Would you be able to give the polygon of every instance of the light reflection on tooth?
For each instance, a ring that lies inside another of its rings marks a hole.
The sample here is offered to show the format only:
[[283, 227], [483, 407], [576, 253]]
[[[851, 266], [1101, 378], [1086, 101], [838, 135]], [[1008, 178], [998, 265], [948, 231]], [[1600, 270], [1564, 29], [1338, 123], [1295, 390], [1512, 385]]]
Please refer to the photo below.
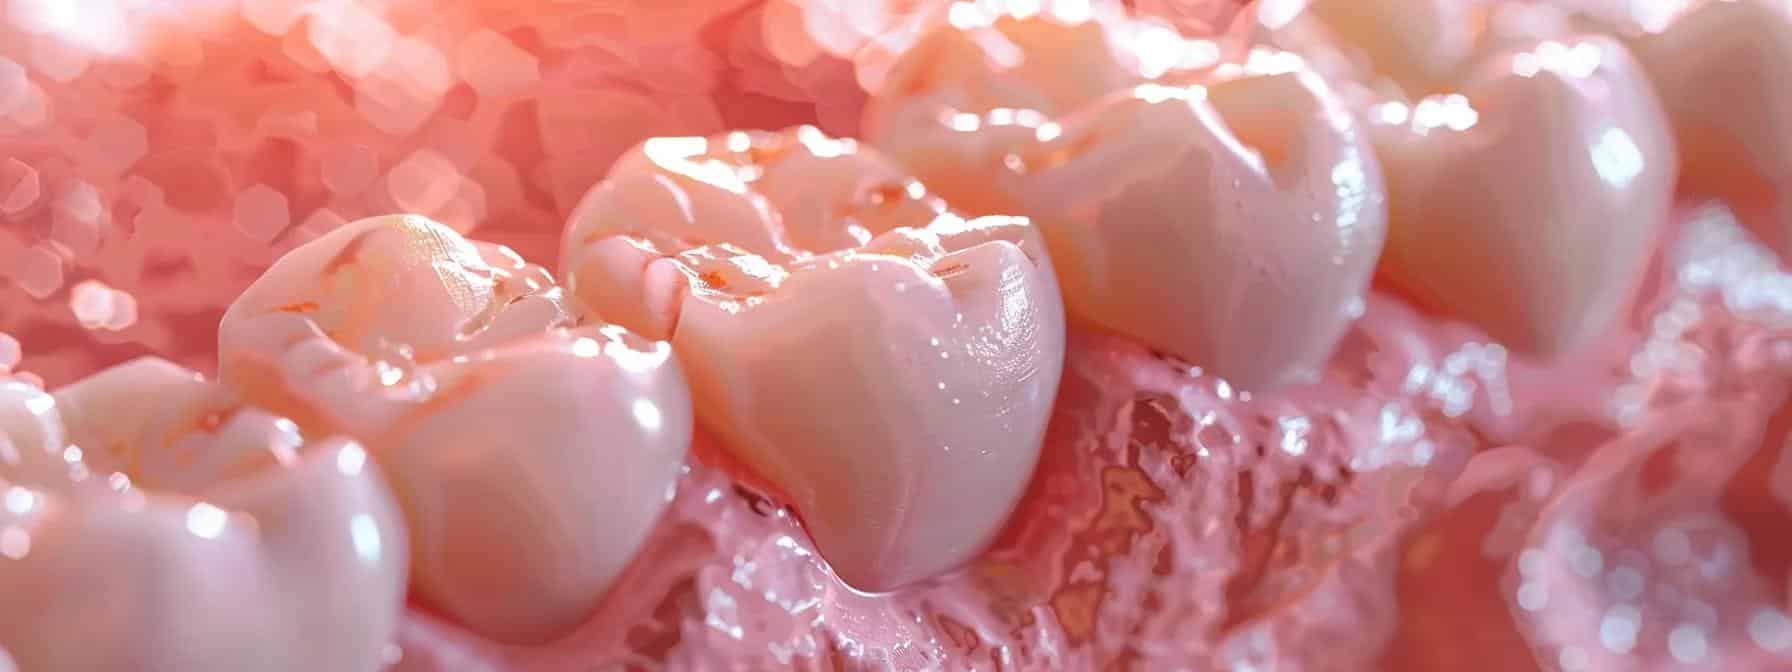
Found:
[[1591, 151], [1594, 167], [1607, 184], [1616, 189], [1625, 189], [1644, 172], [1646, 160], [1636, 144], [1624, 130], [1616, 127], [1608, 127], [1593, 144]]
[[596, 357], [600, 352], [600, 346], [596, 340], [588, 338], [578, 338], [572, 343], [571, 350], [575, 355], [583, 357]]
[[206, 539], [216, 539], [222, 534], [228, 521], [228, 514], [215, 506], [201, 502], [193, 506], [188, 512], [186, 518], [186, 527], [193, 535]]
[[366, 452], [357, 444], [349, 444], [342, 449], [337, 458], [337, 468], [343, 475], [352, 476], [360, 474], [366, 463]]
[[1404, 102], [1392, 101], [1377, 105], [1375, 118], [1385, 124], [1394, 125], [1405, 125], [1411, 117], [1410, 108]]
[[356, 554], [364, 562], [371, 564], [380, 562], [382, 557], [382, 534], [377, 524], [369, 514], [361, 513], [354, 516], [350, 521], [350, 532]]
[[4, 499], [5, 506], [8, 511], [16, 515], [23, 516], [28, 514], [36, 507], [36, 497], [30, 490], [17, 486], [12, 486], [7, 489]]
[[632, 413], [635, 419], [642, 427], [651, 432], [657, 432], [660, 428], [662, 421], [662, 415], [657, 405], [647, 399], [637, 399], [632, 406]]

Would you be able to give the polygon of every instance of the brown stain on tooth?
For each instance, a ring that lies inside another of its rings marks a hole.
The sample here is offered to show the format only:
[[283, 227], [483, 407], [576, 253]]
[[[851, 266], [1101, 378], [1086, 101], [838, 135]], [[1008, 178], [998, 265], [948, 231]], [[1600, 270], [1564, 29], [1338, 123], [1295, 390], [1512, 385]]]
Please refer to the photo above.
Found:
[[304, 301], [284, 305], [275, 309], [279, 312], [294, 313], [306, 313], [315, 312], [321, 309], [320, 304], [314, 301]]
[[938, 279], [946, 280], [969, 271], [968, 264], [960, 263], [954, 263], [941, 267], [935, 267], [928, 272]]

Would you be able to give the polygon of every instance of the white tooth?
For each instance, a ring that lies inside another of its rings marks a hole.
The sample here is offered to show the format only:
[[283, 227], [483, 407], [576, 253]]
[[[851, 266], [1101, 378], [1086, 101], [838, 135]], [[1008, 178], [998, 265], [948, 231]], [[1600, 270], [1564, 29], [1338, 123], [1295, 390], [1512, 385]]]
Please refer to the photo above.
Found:
[[1657, 32], [1645, 32], [1630, 41], [1661, 98], [1672, 122], [1682, 155], [1682, 184], [1689, 192], [1725, 198], [1755, 232], [1785, 258], [1792, 258], [1792, 111], [1792, 7], [1779, 0], [1731, 0], [1698, 3], [1670, 23], [1664, 18], [1640, 13], [1632, 18], [1643, 25], [1667, 24]]
[[1391, 114], [1373, 128], [1388, 183], [1391, 233], [1381, 267], [1389, 279], [1429, 306], [1472, 320], [1512, 347], [1545, 356], [1579, 349], [1606, 332], [1639, 283], [1650, 253], [1666, 223], [1673, 197], [1676, 157], [1664, 114], [1634, 60], [1624, 48], [1608, 38], [1590, 37], [1495, 53], [1459, 87], [1460, 94], [1430, 97], [1409, 107], [1399, 124]]
[[[333, 670], [378, 671], [403, 607], [408, 548], [399, 513], [382, 477], [357, 445], [338, 439], [299, 445], [287, 422], [236, 404], [226, 392], [165, 361], [146, 359], [123, 364], [57, 391], [54, 404], [63, 411], [36, 414], [66, 422], [66, 436], [87, 443], [78, 457], [61, 446], [70, 470], [47, 480], [0, 465], [0, 487], [7, 505], [0, 509], [0, 591], [8, 601], [0, 613], [0, 643], [23, 670]], [[38, 452], [59, 452], [8, 423], [0, 431]], [[9, 395], [0, 405], [10, 410], [31, 400]], [[108, 462], [126, 469], [121, 475], [105, 472]]]
[[830, 255], [803, 261], [762, 301], [744, 307], [727, 297], [708, 298], [699, 293], [685, 300], [674, 339], [707, 422], [743, 460], [788, 493], [828, 561], [848, 583], [865, 590], [889, 590], [935, 575], [967, 561], [989, 543], [1018, 501], [1037, 459], [1063, 348], [1062, 319], [1047, 268], [1036, 267], [1018, 245], [999, 239], [943, 254], [918, 249], [898, 231], [874, 240], [858, 253]]
[[425, 218], [394, 216], [356, 221], [306, 244], [276, 262], [229, 308], [219, 327], [221, 379], [251, 400], [298, 420], [306, 430], [359, 436], [389, 475], [412, 529], [415, 588], [421, 600], [486, 636], [512, 642], [541, 642], [566, 633], [587, 618], [655, 524], [689, 446], [692, 427], [689, 392], [666, 343], [645, 342], [613, 326], [564, 327], [573, 322], [544, 272], [493, 246], [475, 243]]
[[[1305, 379], [1323, 363], [1344, 331], [1372, 274], [1386, 228], [1379, 170], [1358, 125], [1331, 90], [1290, 53], [1262, 50], [1199, 79], [1211, 86], [1146, 84], [1149, 57], [1122, 68], [1116, 60], [1127, 21], [1094, 21], [1068, 28], [1043, 19], [1004, 19], [997, 29], [944, 25], [905, 54], [867, 108], [868, 135], [955, 206], [978, 214], [1022, 214], [1034, 220], [1049, 242], [1069, 313], [1084, 323], [1129, 336], [1254, 390]], [[1053, 86], [1054, 71], [1032, 64], [1088, 60], [1099, 74], [1113, 68], [1125, 76], [1074, 78], [1076, 86]], [[1028, 36], [1080, 30], [1062, 45]], [[1021, 53], [1008, 59], [989, 43], [998, 37]]]
[[1308, 16], [1318, 19], [1331, 32], [1342, 38], [1335, 44], [1344, 48], [1345, 55], [1356, 60], [1372, 75], [1392, 79], [1410, 96], [1417, 97], [1450, 89], [1465, 63], [1472, 57], [1481, 35], [1481, 15], [1485, 11], [1477, 0], [1378, 0], [1363, 2], [1348, 0], [1316, 0], [1307, 7]]
[[[562, 270], [573, 293], [598, 315], [671, 340], [689, 378], [698, 414], [735, 457], [775, 486], [800, 514], [822, 555], [847, 583], [864, 590], [890, 590], [949, 570], [971, 560], [991, 542], [1022, 493], [1037, 459], [1063, 360], [1063, 318], [1052, 270], [1038, 235], [1023, 219], [992, 216], [966, 222], [873, 151], [802, 128], [778, 133], [738, 133], [709, 138], [651, 140], [621, 161], [609, 180], [592, 190], [572, 217], [563, 243]], [[739, 217], [728, 222], [702, 218], [675, 221], [672, 234], [627, 213], [669, 209], [669, 204]]]
[[1562, 354], [1591, 344], [1614, 323], [1642, 279], [1649, 256], [1666, 225], [1674, 196], [1679, 158], [1666, 113], [1637, 58], [1615, 39], [1568, 32], [1577, 21], [1557, 10], [1530, 4], [1492, 8], [1470, 0], [1398, 0], [1387, 4], [1388, 19], [1367, 21], [1345, 2], [1321, 0], [1311, 16], [1342, 47], [1376, 54], [1366, 69], [1353, 73], [1365, 79], [1392, 78], [1406, 91], [1432, 95], [1407, 100], [1394, 96], [1363, 107], [1389, 187], [1389, 238], [1380, 271], [1393, 284], [1430, 308], [1468, 319], [1517, 350], [1540, 356]]

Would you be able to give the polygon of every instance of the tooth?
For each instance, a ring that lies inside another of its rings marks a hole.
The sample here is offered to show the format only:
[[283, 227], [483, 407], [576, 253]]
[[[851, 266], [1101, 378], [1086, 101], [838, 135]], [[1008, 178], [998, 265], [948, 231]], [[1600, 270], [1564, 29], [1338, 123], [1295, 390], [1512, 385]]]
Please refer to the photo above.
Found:
[[1355, 4], [1326, 0], [1313, 7], [1320, 49], [1326, 41], [1372, 54], [1367, 70], [1350, 73], [1360, 78], [1392, 77], [1407, 91], [1429, 97], [1363, 105], [1388, 180], [1390, 235], [1381, 270], [1390, 282], [1429, 307], [1473, 321], [1510, 347], [1545, 357], [1579, 349], [1606, 332], [1640, 282], [1651, 250], [1666, 223], [1678, 172], [1678, 151], [1662, 103], [1729, 109], [1709, 102], [1722, 96], [1658, 98], [1640, 60], [1613, 39], [1574, 33], [1589, 22], [1541, 5], [1488, 6], [1468, 0], [1414, 0], [1386, 3], [1387, 21], [1363, 18]]
[[61, 458], [68, 443], [60, 417], [55, 408], [55, 400], [50, 394], [36, 387], [14, 379], [0, 380], [0, 465], [12, 479], [33, 482], [53, 481], [66, 476], [69, 465]]
[[[668, 333], [692, 385], [700, 420], [748, 467], [777, 487], [799, 513], [823, 556], [847, 583], [862, 590], [885, 591], [950, 570], [974, 558], [993, 539], [1025, 488], [1037, 458], [1063, 362], [1063, 320], [1049, 259], [1032, 227], [1018, 218], [989, 217], [965, 221], [876, 154], [805, 128], [781, 133], [650, 140], [622, 160], [609, 181], [594, 188], [571, 218], [562, 256], [567, 285], [598, 316], [653, 317], [642, 329]], [[747, 213], [749, 221], [677, 220], [671, 235], [625, 213], [653, 198], [711, 211]], [[705, 202], [710, 198], [760, 203], [760, 209]], [[727, 235], [744, 227], [758, 230], [735, 240]], [[630, 194], [632, 184], [652, 191]]]
[[[1323, 363], [1348, 324], [1373, 271], [1386, 229], [1380, 171], [1354, 121], [1323, 83], [1287, 54], [1258, 53], [1246, 67], [1230, 66], [1205, 86], [1137, 85], [1084, 100], [1054, 98], [1053, 109], [1026, 111], [1037, 74], [1005, 68], [996, 59], [937, 60], [923, 42], [892, 70], [911, 76], [875, 95], [865, 124], [878, 147], [887, 147], [924, 182], [975, 213], [1017, 213], [1031, 217], [1045, 234], [1071, 316], [1184, 358], [1247, 389], [1268, 388], [1300, 379]], [[1092, 39], [1087, 58], [1098, 59], [1113, 49]], [[972, 68], [970, 73], [921, 73], [930, 64], [937, 68]]]
[[[1478, 0], [1383, 0], [1368, 3], [1345, 0], [1316, 0], [1305, 8], [1306, 16], [1321, 22], [1331, 39], [1326, 46], [1343, 49], [1338, 56], [1396, 83], [1409, 96], [1421, 96], [1449, 89], [1465, 62], [1471, 59], [1482, 35], [1484, 10]], [[1311, 22], [1297, 22], [1296, 30]]]
[[401, 518], [383, 479], [358, 445], [339, 438], [305, 444], [288, 422], [241, 404], [221, 388], [163, 360], [143, 359], [120, 365], [48, 395], [12, 383], [0, 390], [0, 437], [30, 455], [57, 455], [63, 472], [54, 475], [8, 459], [0, 470], [0, 588], [8, 602], [0, 612], [0, 642], [20, 669], [138, 669], [379, 670], [403, 609], [407, 546]]
[[[1681, 152], [1682, 185], [1692, 192], [1727, 199], [1757, 234], [1784, 257], [1792, 258], [1792, 204], [1786, 200], [1792, 191], [1792, 94], [1786, 83], [1792, 80], [1792, 6], [1770, 0], [1736, 0], [1697, 3], [1657, 32], [1645, 32], [1629, 41], [1667, 111]], [[1654, 18], [1638, 13], [1638, 21]]]
[[[1048, 13], [1019, 18], [1012, 8], [958, 3], [960, 17], [925, 33], [897, 56], [868, 103], [863, 122], [869, 142], [919, 176], [958, 210], [981, 213], [1003, 213], [1013, 204], [983, 187], [989, 170], [1000, 170], [1007, 151], [1028, 139], [1045, 116], [1058, 116], [1110, 93], [1145, 81], [1138, 52], [1146, 52], [1161, 65], [1187, 61], [1186, 53], [1205, 43], [1164, 39], [1170, 32], [1160, 26], [1155, 34], [1144, 25], [1116, 20], [1109, 13], [1066, 10], [1079, 3], [1049, 3]], [[1131, 43], [1120, 34], [1133, 33]]]
[[586, 618], [662, 512], [689, 445], [692, 422], [688, 390], [666, 343], [646, 342], [614, 326], [573, 327], [548, 274], [496, 246], [472, 243], [427, 218], [394, 216], [361, 220], [325, 235], [280, 259], [229, 308], [220, 326], [221, 379], [256, 402], [298, 420], [306, 430], [360, 436], [389, 475], [410, 523], [415, 591], [428, 603], [484, 635], [508, 641], [542, 641], [565, 632]]
[[1382, 267], [1389, 280], [1429, 306], [1474, 321], [1508, 346], [1547, 357], [1584, 346], [1611, 326], [1639, 283], [1652, 248], [1665, 224], [1673, 196], [1677, 152], [1656, 96], [1626, 49], [1606, 37], [1583, 37], [1497, 52], [1480, 62], [1453, 93], [1429, 97], [1414, 104], [1385, 103], [1369, 111], [1377, 149], [1388, 179], [1390, 236]]

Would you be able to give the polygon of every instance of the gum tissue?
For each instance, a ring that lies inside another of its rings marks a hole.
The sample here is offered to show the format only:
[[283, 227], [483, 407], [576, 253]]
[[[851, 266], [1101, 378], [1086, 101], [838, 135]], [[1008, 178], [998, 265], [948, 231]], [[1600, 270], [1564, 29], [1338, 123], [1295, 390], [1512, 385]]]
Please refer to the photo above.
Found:
[[[1775, 670], [1792, 656], [1786, 529], [1792, 474], [1785, 450], [1792, 412], [1784, 403], [1792, 368], [1792, 281], [1721, 209], [1688, 207], [1629, 324], [1600, 355], [1542, 368], [1518, 360], [1471, 329], [1418, 314], [1385, 292], [1365, 297], [1361, 318], [1315, 384], [1256, 398], [1187, 366], [1110, 337], [1074, 333], [1058, 408], [1029, 495], [996, 548], [961, 573], [892, 595], [859, 595], [830, 575], [787, 510], [729, 477], [731, 466], [702, 441], [664, 521], [598, 613], [575, 634], [548, 646], [506, 649], [413, 608], [394, 650], [393, 670], [872, 669], [1550, 670]], [[0, 20], [0, 373], [54, 385], [148, 352], [209, 372], [221, 309], [278, 254], [352, 219], [414, 210], [537, 259], [550, 259], [566, 212], [616, 155], [647, 136], [819, 123], [829, 133], [852, 135], [881, 36], [942, 7], [937, 1], [871, 2], [851, 16], [820, 0], [679, 2], [206, 0], [122, 3], [9, 0]], [[1126, 5], [1200, 35], [1235, 27], [1232, 2], [1141, 0]]]

